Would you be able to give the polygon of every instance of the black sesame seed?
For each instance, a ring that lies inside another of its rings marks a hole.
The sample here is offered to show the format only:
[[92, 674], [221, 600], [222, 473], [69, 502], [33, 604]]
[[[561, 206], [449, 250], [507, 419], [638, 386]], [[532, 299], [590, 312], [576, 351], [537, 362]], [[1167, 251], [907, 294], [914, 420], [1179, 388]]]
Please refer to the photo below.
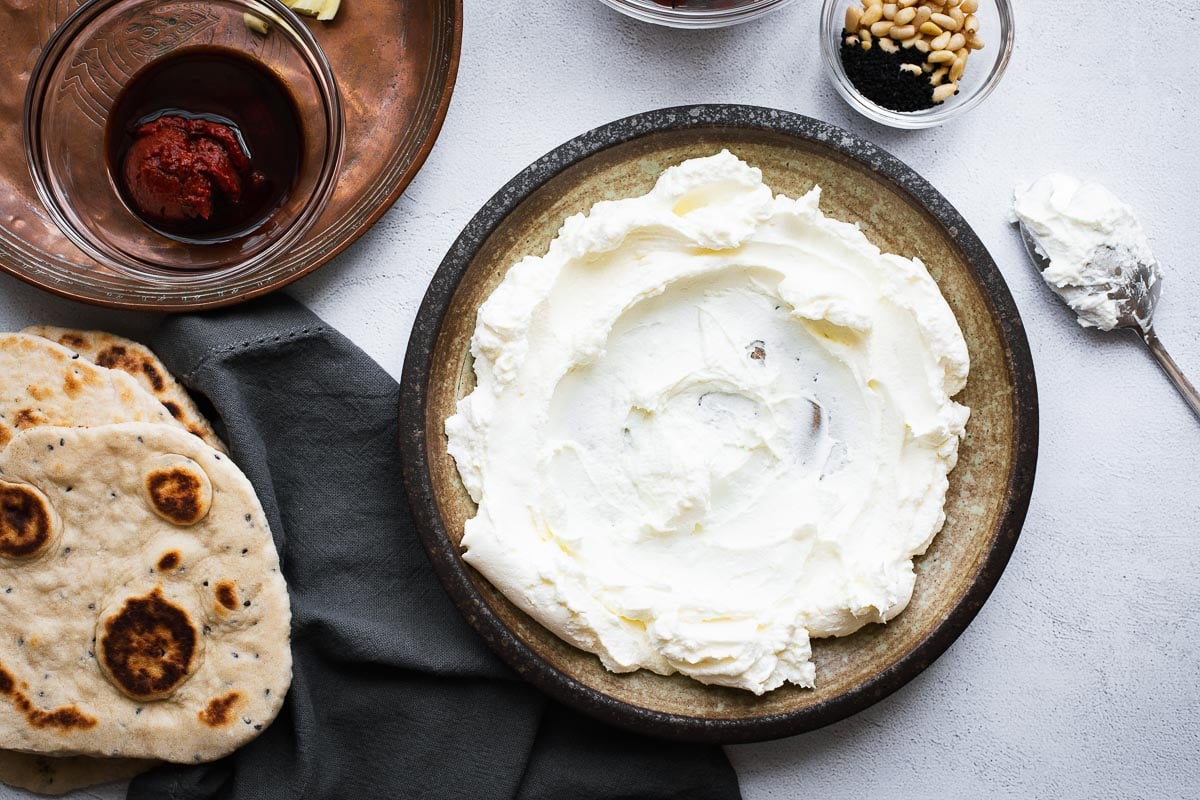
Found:
[[[901, 49], [897, 52], [890, 53], [877, 46], [865, 51], [860, 44], [848, 44], [843, 41], [841, 52], [842, 63], [847, 76], [856, 89], [869, 100], [882, 107], [901, 112], [914, 112], [934, 107], [933, 96], [934, 88], [927, 73], [914, 74], [900, 69], [901, 65], [908, 64], [922, 65], [928, 56], [917, 49]], [[843, 39], [851, 34], [844, 32]]]
[[252, 604], [250, 600], [247, 600], [243, 602], [243, 607], [248, 607]]

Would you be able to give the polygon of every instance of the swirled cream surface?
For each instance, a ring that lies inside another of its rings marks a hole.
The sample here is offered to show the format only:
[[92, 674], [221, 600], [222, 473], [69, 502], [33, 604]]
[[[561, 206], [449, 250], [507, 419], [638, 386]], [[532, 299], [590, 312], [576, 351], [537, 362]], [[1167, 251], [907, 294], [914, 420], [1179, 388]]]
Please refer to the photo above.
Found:
[[646, 196], [596, 204], [588, 214], [568, 218], [546, 254], [516, 263], [479, 311], [472, 346], [477, 386], [446, 423], [449, 449], [479, 513], [465, 525], [464, 558], [518, 606], [565, 640], [597, 655], [609, 670], [684, 674], [703, 682], [765, 692], [785, 684], [815, 685], [809, 638], [848, 635], [868, 623], [888, 621], [905, 609], [914, 589], [913, 556], [924, 552], [943, 524], [947, 485], [969, 412], [951, 399], [967, 382], [969, 354], [955, 317], [921, 262], [879, 252], [855, 226], [827, 218], [819, 211], [819, 188], [799, 199], [774, 196], [757, 169], [724, 152], [668, 168]]

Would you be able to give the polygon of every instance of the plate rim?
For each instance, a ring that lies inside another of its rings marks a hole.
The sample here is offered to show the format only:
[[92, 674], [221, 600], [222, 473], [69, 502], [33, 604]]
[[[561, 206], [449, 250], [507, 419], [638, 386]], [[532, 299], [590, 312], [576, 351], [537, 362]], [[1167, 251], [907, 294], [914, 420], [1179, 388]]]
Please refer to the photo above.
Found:
[[[440, 582], [469, 624], [498, 656], [528, 681], [558, 701], [617, 727], [663, 738], [700, 743], [732, 744], [765, 741], [818, 729], [856, 714], [900, 689], [940, 657], [971, 623], [995, 588], [1016, 547], [1031, 500], [1038, 456], [1039, 414], [1035, 371], [1025, 328], [1009, 288], [989, 251], [958, 211], [922, 176], [885, 150], [843, 128], [793, 112], [743, 104], [704, 104], [661, 108], [616, 120], [577, 136], [540, 157], [510, 180], [480, 208], [453, 243], [431, 280], [414, 322], [403, 367], [399, 405], [399, 429], [403, 483], [417, 532]], [[965, 255], [1001, 330], [1006, 359], [1014, 380], [1013, 464], [995, 538], [975, 577], [943, 620], [898, 661], [844, 694], [803, 709], [759, 717], [716, 719], [665, 713], [623, 702], [575, 680], [540, 657], [493, 612], [470, 580], [466, 568], [445, 529], [435, 501], [425, 435], [429, 379], [434, 352], [443, 321], [460, 282], [482, 245], [518, 205], [563, 171], [608, 148], [666, 131], [718, 127], [771, 131], [826, 146], [876, 172], [934, 217]]]
[[[178, 302], [165, 305], [133, 299], [116, 299], [78, 294], [70, 289], [24, 271], [0, 258], [0, 270], [35, 288], [65, 299], [114, 310], [172, 314], [217, 309], [240, 304], [277, 291], [313, 273], [343, 253], [379, 221], [385, 213], [393, 207], [423, 167], [440, 136], [455, 88], [460, 65], [464, 18], [463, 0], [441, 0], [450, 4], [450, 48], [444, 58], [432, 63], [436, 65], [445, 64], [446, 76], [432, 117], [423, 139], [412, 160], [401, 173], [389, 193], [358, 226], [333, 248], [299, 269], [264, 285], [227, 295], [223, 294], [204, 300]], [[293, 247], [306, 246], [307, 239], [302, 237]]]

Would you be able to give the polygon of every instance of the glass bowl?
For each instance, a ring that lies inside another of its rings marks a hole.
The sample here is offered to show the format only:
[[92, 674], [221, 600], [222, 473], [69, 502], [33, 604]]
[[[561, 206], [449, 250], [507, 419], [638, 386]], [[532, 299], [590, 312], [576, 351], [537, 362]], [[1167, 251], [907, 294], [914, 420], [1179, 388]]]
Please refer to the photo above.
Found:
[[729, 26], [752, 20], [783, 7], [793, 0], [600, 0], [607, 5], [629, 16], [640, 20], [678, 28], [713, 28]]
[[[274, 0], [91, 0], [70, 17], [48, 42], [30, 78], [24, 117], [26, 154], [35, 187], [52, 220], [75, 245], [105, 268], [137, 279], [145, 287], [215, 286], [252, 271], [268, 269], [314, 224], [333, 192], [342, 157], [344, 125], [339, 94], [331, 69], [314, 37], [292, 12]], [[292, 96], [301, 136], [299, 166], [296, 179], [275, 210], [258, 225], [226, 239], [202, 243], [169, 236], [148, 226], [124, 203], [106, 157], [106, 122], [124, 88], [143, 71], [167, 57], [193, 49], [210, 51], [214, 48], [232, 49], [273, 73]], [[250, 23], [266, 22], [267, 34], [253, 30]]]
[[1010, 0], [979, 0], [976, 14], [980, 22], [979, 34], [985, 44], [984, 49], [972, 52], [959, 86], [958, 94], [929, 109], [913, 112], [899, 112], [880, 106], [863, 95], [851, 82], [844, 69], [840, 53], [847, 7], [862, 4], [857, 0], [824, 0], [820, 25], [821, 47], [825, 65], [835, 88], [848, 104], [867, 118], [892, 127], [907, 129], [919, 129], [937, 126], [957, 117], [978, 106], [996, 88], [1004, 74], [1013, 49], [1014, 31], [1013, 11]]

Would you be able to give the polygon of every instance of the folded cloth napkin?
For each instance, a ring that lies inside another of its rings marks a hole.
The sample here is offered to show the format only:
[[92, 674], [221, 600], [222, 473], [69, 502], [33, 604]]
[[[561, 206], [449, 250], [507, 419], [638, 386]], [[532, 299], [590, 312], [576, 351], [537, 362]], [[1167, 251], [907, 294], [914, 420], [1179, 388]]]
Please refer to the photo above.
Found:
[[292, 598], [294, 681], [279, 718], [256, 740], [220, 762], [194, 766], [166, 765], [132, 782], [129, 800], [390, 798], [452, 799], [588, 800], [592, 798], [723, 800], [740, 797], [735, 775], [720, 748], [674, 744], [615, 730], [556, 704], [520, 680], [489, 652], [459, 615], [437, 582], [413, 527], [400, 483], [397, 417], [399, 386], [361, 350], [298, 303], [279, 296], [221, 312], [171, 318], [154, 340], [154, 349], [185, 384], [212, 403], [236, 460], [256, 487], [271, 524]]

